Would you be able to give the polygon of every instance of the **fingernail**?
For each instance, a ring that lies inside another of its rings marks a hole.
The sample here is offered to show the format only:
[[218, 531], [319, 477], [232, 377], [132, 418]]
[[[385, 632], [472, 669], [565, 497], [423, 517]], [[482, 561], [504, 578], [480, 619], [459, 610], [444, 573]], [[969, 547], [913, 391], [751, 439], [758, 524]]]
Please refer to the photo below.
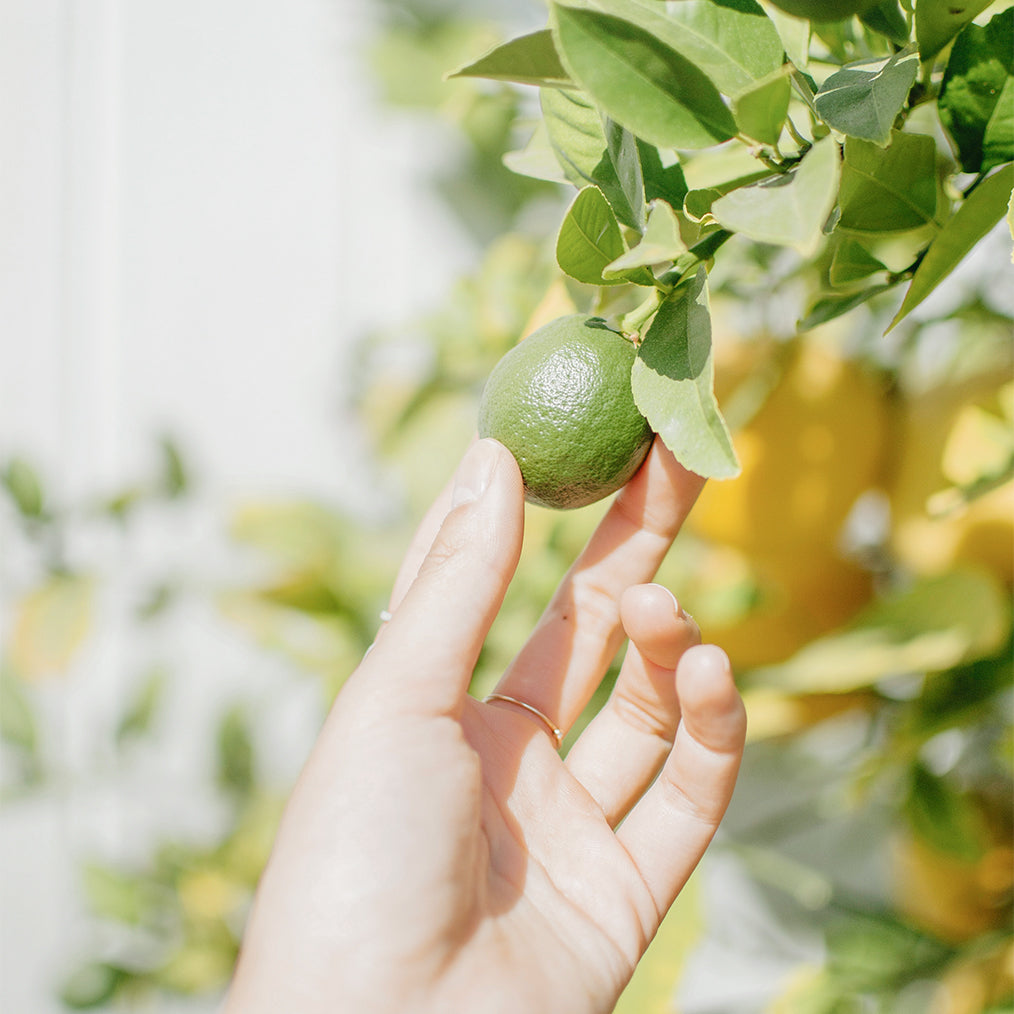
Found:
[[468, 450], [462, 461], [455, 476], [455, 482], [452, 494], [451, 509], [479, 499], [488, 487], [496, 464], [496, 450], [492, 443], [485, 441], [479, 441]]
[[672, 591], [663, 585], [657, 584], [656, 586], [666, 593], [672, 602], [674, 614], [679, 618], [683, 616], [683, 611]]

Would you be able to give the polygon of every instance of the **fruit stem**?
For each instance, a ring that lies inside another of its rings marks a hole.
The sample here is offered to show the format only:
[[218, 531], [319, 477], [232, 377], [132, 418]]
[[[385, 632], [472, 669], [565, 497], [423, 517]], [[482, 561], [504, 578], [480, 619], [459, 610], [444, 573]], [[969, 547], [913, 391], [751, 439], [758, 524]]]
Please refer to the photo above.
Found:
[[633, 338], [636, 345], [645, 329], [645, 325], [654, 315], [658, 309], [663, 293], [656, 288], [646, 300], [621, 318], [621, 328], [623, 333]]

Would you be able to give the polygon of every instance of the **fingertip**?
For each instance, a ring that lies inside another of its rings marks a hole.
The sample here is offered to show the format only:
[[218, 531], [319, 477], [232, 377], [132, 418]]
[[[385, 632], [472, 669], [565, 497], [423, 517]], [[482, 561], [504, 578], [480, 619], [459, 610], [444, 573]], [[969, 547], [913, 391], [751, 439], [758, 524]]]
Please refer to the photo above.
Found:
[[674, 669], [683, 653], [701, 637], [695, 622], [682, 608], [673, 593], [667, 588], [659, 584], [649, 583], [630, 587], [621, 595], [620, 614], [625, 632], [645, 657], [654, 664], [669, 669]]
[[730, 661], [723, 649], [713, 644], [699, 644], [687, 650], [681, 659], [676, 673], [677, 689], [685, 721], [693, 737], [711, 749], [730, 750], [742, 748], [746, 727], [746, 713], [743, 701], [735, 684]]

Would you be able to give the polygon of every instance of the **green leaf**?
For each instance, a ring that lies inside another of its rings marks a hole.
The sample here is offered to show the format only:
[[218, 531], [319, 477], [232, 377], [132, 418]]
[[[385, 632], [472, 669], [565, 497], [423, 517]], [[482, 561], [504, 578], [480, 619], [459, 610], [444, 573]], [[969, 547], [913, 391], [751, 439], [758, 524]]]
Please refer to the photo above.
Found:
[[758, 685], [770, 685], [784, 692], [837, 693], [853, 691], [896, 675], [915, 672], [941, 672], [992, 653], [1005, 643], [1011, 629], [1011, 609], [1005, 591], [991, 575], [977, 571], [954, 570], [945, 574], [922, 579], [912, 587], [871, 605], [846, 630], [812, 641], [784, 664], [758, 669], [755, 674]]
[[968, 23], [989, 6], [991, 0], [920, 0], [916, 5], [915, 16], [916, 36], [922, 61], [930, 60], [960, 32]]
[[33, 757], [37, 751], [38, 741], [37, 724], [33, 708], [20, 681], [4, 668], [0, 668], [0, 739]]
[[25, 518], [37, 520], [44, 516], [44, 498], [40, 481], [36, 472], [27, 462], [20, 458], [15, 458], [10, 461], [0, 477], [0, 481], [11, 497], [19, 513]]
[[838, 145], [830, 138], [826, 138], [813, 146], [793, 172], [733, 191], [717, 200], [711, 205], [711, 214], [725, 228], [742, 234], [756, 241], [793, 247], [808, 256], [815, 252], [822, 238], [823, 228], [834, 205], [838, 190], [840, 167]]
[[589, 8], [637, 26], [683, 57], [697, 68], [725, 95], [736, 98], [776, 71], [784, 61], [783, 46], [777, 30], [764, 11], [754, 0], [683, 0], [677, 3], [660, 3], [655, 0], [573, 0], [569, 6]]
[[166, 672], [161, 668], [155, 668], [147, 674], [129, 702], [118, 724], [116, 731], [116, 741], [121, 744], [128, 740], [142, 735], [149, 731], [163, 699], [166, 685]]
[[911, 31], [909, 23], [897, 0], [886, 0], [859, 14], [860, 21], [867, 27], [884, 36], [899, 47], [905, 47], [909, 42]]
[[120, 986], [130, 976], [125, 970], [105, 962], [91, 962], [79, 968], [67, 978], [60, 989], [60, 999], [65, 1007], [75, 1010], [87, 1010], [104, 1006], [113, 999]]
[[893, 327], [925, 299], [950, 273], [1003, 216], [1009, 205], [1014, 187], [1014, 165], [1008, 165], [999, 170], [978, 185], [947, 222], [928, 248], [917, 269], [902, 304], [889, 327]]
[[841, 212], [838, 227], [861, 232], [888, 232], [912, 229], [933, 221], [937, 211], [936, 148], [933, 138], [926, 135], [895, 132], [886, 150], [871, 142], [855, 138], [846, 139], [839, 201]]
[[579, 192], [564, 219], [559, 232], [556, 251], [558, 264], [565, 273], [586, 284], [601, 285], [618, 284], [623, 281], [641, 279], [641, 284], [654, 285], [654, 279], [649, 270], [643, 268], [606, 279], [603, 274], [606, 268], [626, 252], [625, 246], [616, 217], [601, 191], [589, 185]]
[[543, 118], [550, 142], [567, 179], [579, 189], [588, 184], [598, 187], [603, 193], [619, 220], [632, 228], [640, 228], [641, 224], [628, 200], [609, 151], [608, 141], [600, 112], [585, 94], [571, 90], [542, 89], [541, 102]]
[[57, 574], [48, 578], [20, 602], [9, 643], [10, 662], [22, 677], [29, 679], [64, 672], [70, 664], [91, 630], [95, 588], [92, 578], [78, 575]]
[[736, 120], [742, 133], [748, 137], [766, 144], [776, 144], [780, 138], [787, 113], [791, 91], [790, 68], [786, 63], [771, 75], [740, 94], [732, 101]]
[[649, 202], [659, 199], [664, 201], [674, 208], [680, 207], [688, 191], [688, 187], [683, 168], [679, 161], [664, 162], [658, 149], [642, 141], [638, 141], [638, 149], [640, 158], [645, 200]]
[[1014, 31], [1014, 8], [1008, 8], [983, 27], [970, 23], [955, 40], [947, 65], [938, 102], [940, 121], [955, 143], [963, 170], [972, 173], [985, 172], [997, 165], [1014, 160], [1014, 47], [1010, 44]]
[[667, 148], [704, 148], [727, 140], [736, 134], [736, 124], [714, 85], [700, 69], [641, 28], [621, 19], [591, 11], [556, 4], [552, 7], [555, 36], [564, 61], [575, 78], [609, 116], [646, 141]]
[[896, 53], [885, 59], [862, 60], [848, 65], [828, 77], [815, 96], [816, 110], [825, 123], [838, 132], [884, 146], [890, 141], [893, 125], [906, 100], [919, 70], [918, 54], [913, 49]]
[[159, 443], [162, 459], [162, 476], [161, 487], [168, 499], [177, 499], [186, 493], [190, 484], [188, 472], [177, 444], [170, 437], [163, 437]]
[[531, 136], [522, 148], [506, 152], [503, 156], [503, 164], [514, 173], [540, 180], [556, 183], [565, 183], [569, 182], [561, 167], [559, 158], [550, 140], [545, 120], [540, 120]]
[[834, 251], [829, 271], [829, 280], [833, 286], [844, 286], [866, 278], [879, 271], [883, 271], [887, 268], [859, 242], [846, 234], [842, 235]]
[[946, 780], [933, 774], [921, 763], [913, 765], [908, 797], [905, 804], [905, 813], [914, 832], [936, 850], [967, 862], [975, 862], [983, 857], [987, 832], [982, 815], [967, 796], [954, 790]]
[[449, 78], [464, 77], [473, 77], [540, 86], [573, 86], [571, 81], [558, 56], [550, 30], [545, 29], [515, 39], [496, 47], [474, 62], [448, 75]]
[[226, 712], [219, 725], [217, 737], [217, 772], [219, 784], [224, 788], [240, 795], [247, 795], [255, 783], [254, 764], [254, 747], [246, 715], [242, 707], [238, 705]]
[[617, 123], [607, 118], [604, 127], [608, 154], [614, 168], [618, 183], [632, 216], [633, 227], [639, 231], [643, 230], [645, 223], [645, 206], [644, 183], [638, 143], [634, 135]]
[[887, 283], [871, 286], [861, 291], [825, 296], [817, 299], [797, 325], [798, 331], [807, 331], [846, 314], [895, 287], [899, 282], [893, 281]]
[[679, 287], [663, 301], [638, 350], [631, 377], [632, 390], [638, 408], [681, 464], [703, 476], [718, 478], [733, 478], [740, 470], [730, 435], [714, 396], [710, 314], [705, 270], [702, 266], [690, 283]]
[[637, 245], [607, 266], [602, 273], [608, 279], [618, 273], [625, 273], [637, 267], [648, 266], [674, 260], [688, 249], [681, 236], [677, 216], [670, 206], [663, 201], [656, 201], [651, 206], [642, 240]]

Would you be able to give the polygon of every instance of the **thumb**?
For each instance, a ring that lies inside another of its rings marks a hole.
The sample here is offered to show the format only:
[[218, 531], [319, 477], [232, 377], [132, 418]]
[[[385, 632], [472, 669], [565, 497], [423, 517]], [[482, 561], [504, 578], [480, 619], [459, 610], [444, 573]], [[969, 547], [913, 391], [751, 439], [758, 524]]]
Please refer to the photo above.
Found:
[[464, 457], [455, 476], [449, 509], [415, 578], [359, 670], [372, 688], [395, 696], [406, 709], [434, 714], [457, 714], [485, 637], [500, 607], [520, 556], [523, 528], [523, 485], [518, 467], [511, 453], [499, 442], [487, 438], [474, 443]]

